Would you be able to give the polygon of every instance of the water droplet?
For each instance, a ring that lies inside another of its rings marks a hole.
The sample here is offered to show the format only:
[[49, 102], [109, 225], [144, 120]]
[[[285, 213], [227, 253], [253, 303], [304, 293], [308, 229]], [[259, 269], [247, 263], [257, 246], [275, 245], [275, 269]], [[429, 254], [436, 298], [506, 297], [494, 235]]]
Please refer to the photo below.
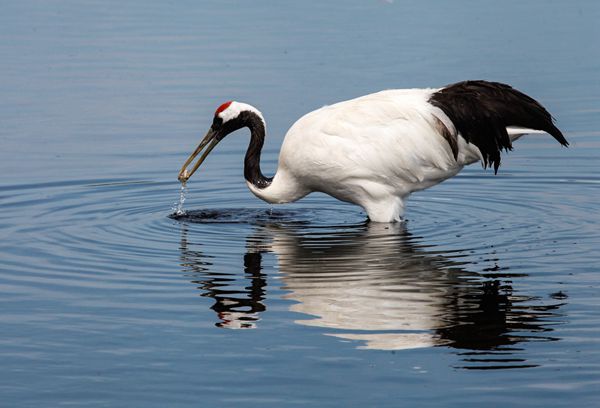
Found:
[[183, 208], [183, 207], [185, 200], [185, 196], [187, 191], [187, 187], [185, 182], [182, 182], [181, 184], [179, 200], [178, 202], [175, 202], [173, 208], [172, 208], [176, 215], [181, 216], [179, 215], [184, 215], [187, 213], [186, 212]]

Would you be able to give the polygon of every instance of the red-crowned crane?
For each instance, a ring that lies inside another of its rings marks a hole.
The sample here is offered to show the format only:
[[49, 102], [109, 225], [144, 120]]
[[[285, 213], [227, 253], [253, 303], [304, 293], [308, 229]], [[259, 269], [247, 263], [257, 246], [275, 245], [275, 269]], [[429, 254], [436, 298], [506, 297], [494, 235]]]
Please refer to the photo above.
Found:
[[[563, 147], [569, 144], [555, 124], [550, 113], [537, 101], [505, 84], [478, 80], [461, 82], [437, 89], [418, 89], [386, 90], [320, 108], [301, 117], [287, 132], [281, 148], [276, 174], [271, 178], [263, 176], [260, 167], [260, 155], [264, 142], [266, 125], [262, 113], [251, 105], [232, 101], [224, 103], [216, 110], [211, 128], [180, 170], [179, 181], [186, 182], [199, 167], [213, 148], [228, 134], [245, 127], [250, 129], [250, 141], [244, 163], [244, 174], [248, 187], [256, 196], [269, 203], [293, 202], [312, 192], [323, 192], [340, 200], [356, 204], [364, 208], [370, 220], [377, 222], [396, 222], [402, 219], [405, 201], [411, 193], [433, 186], [455, 175], [466, 165], [479, 161], [498, 170], [501, 150], [512, 150], [512, 142], [524, 134], [549, 132]], [[204, 150], [203, 154], [188, 172], [188, 166]]]

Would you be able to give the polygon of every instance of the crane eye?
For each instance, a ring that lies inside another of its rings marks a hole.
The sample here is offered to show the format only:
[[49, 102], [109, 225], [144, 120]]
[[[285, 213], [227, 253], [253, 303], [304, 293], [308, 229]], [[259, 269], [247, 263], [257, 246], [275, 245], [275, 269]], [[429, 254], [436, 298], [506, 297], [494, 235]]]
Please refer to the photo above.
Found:
[[223, 119], [218, 116], [215, 115], [214, 119], [213, 120], [212, 126], [211, 126], [213, 130], [217, 130], [221, 128], [223, 124]]

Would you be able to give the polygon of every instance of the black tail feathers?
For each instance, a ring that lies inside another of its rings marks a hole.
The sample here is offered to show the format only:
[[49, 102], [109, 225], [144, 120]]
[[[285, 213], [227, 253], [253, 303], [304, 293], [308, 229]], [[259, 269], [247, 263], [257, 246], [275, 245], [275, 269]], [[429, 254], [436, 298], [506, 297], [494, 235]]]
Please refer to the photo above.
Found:
[[512, 150], [512, 145], [506, 127], [513, 126], [545, 131], [551, 135], [564, 146], [569, 146], [567, 141], [560, 130], [554, 125], [552, 116], [539, 102], [506, 84], [479, 80], [475, 81], [465, 81], [450, 85], [433, 94], [429, 102], [443, 110], [453, 123], [458, 131], [466, 141], [477, 146], [481, 152], [484, 160], [484, 167], [493, 166], [496, 173], [501, 160], [500, 154], [502, 150]]

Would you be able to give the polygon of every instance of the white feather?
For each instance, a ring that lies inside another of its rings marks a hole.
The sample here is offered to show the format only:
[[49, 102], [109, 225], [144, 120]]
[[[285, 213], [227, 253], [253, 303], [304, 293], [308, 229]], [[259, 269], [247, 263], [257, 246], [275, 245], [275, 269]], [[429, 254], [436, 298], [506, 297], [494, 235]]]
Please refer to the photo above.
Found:
[[262, 114], [258, 109], [251, 105], [244, 103], [232, 101], [226, 109], [218, 113], [217, 117], [218, 115], [222, 119], [224, 123], [239, 116], [241, 112], [246, 111], [250, 111], [256, 113], [261, 120], [265, 123], [264, 118]]

